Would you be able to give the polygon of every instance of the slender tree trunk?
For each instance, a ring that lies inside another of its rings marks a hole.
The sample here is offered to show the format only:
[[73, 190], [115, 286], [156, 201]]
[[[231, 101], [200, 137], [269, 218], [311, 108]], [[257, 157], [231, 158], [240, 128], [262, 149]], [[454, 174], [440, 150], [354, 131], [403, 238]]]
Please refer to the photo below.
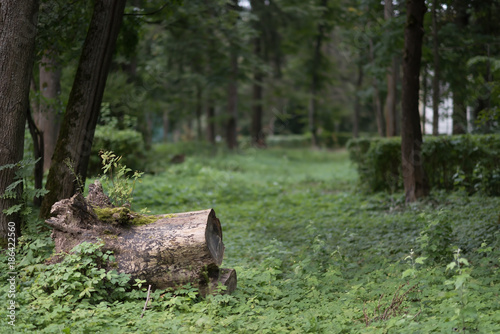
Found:
[[61, 71], [59, 66], [53, 59], [49, 52], [42, 59], [39, 69], [39, 92], [42, 97], [38, 111], [34, 113], [34, 118], [37, 128], [42, 132], [44, 140], [44, 160], [43, 171], [49, 170], [51, 164], [51, 160], [55, 149], [61, 121], [61, 115], [58, 109], [59, 105], [59, 96], [61, 89], [60, 85]]
[[425, 0], [407, 0], [407, 7], [403, 70], [402, 120], [401, 130], [402, 134], [402, 141], [401, 145], [402, 157], [402, 171], [406, 198], [406, 202], [413, 202], [422, 197], [428, 195], [429, 190], [427, 178], [424, 171], [423, 166], [421, 150], [422, 140], [422, 134], [420, 126], [419, 105], [419, 76], [421, 64], [422, 43], [424, 30], [423, 29], [423, 19], [426, 11]]
[[216, 144], [215, 133], [215, 107], [213, 101], [209, 100], [209, 102], [206, 110], [207, 120], [207, 141], [214, 145]]
[[88, 163], [98, 117], [100, 111], [103, 93], [109, 68], [111, 63], [114, 48], [122, 20], [126, 0], [103, 0], [95, 2], [93, 14], [81, 55], [79, 64], [60, 131], [47, 181], [46, 187], [49, 192], [44, 198], [39, 216], [45, 218], [49, 216], [51, 206], [58, 200], [71, 197], [74, 193], [80, 190], [80, 185], [75, 183], [75, 177], [66, 165], [64, 161], [70, 160], [76, 173], [85, 181]]
[[228, 148], [232, 150], [238, 148], [237, 135], [237, 114], [238, 92], [238, 84], [237, 80], [238, 70], [237, 51], [233, 50], [231, 56], [231, 73], [228, 88], [228, 117], [226, 125], [226, 139]]
[[[454, 79], [451, 85], [453, 99], [452, 122], [452, 134], [464, 134], [467, 130], [467, 114], [465, 98], [467, 91], [466, 83], [467, 85], [466, 61], [463, 56], [457, 59], [455, 64], [452, 64], [454, 71]], [[459, 33], [463, 33], [469, 22], [469, 6], [467, 1], [457, 0], [453, 0], [453, 7], [455, 10], [455, 24]]]
[[[263, 107], [263, 76], [262, 72], [258, 67], [254, 71], [253, 95], [252, 116], [251, 132], [251, 136], [252, 144], [259, 147], [265, 146], [265, 138], [262, 129]], [[257, 58], [261, 59], [261, 38], [257, 37], [254, 41], [254, 53]]]
[[168, 138], [170, 130], [170, 122], [169, 113], [166, 109], [163, 113], [162, 117], [163, 135], [163, 142], [168, 142]]
[[[318, 96], [320, 87], [320, 81], [319, 74], [321, 63], [321, 51], [323, 40], [323, 33], [324, 27], [321, 22], [318, 26], [318, 30], [314, 47], [313, 63], [310, 96], [308, 117], [309, 129], [311, 133], [311, 137], [312, 143], [313, 148], [317, 148], [319, 144], [317, 133], [317, 129], [316, 120]], [[326, 8], [326, 0], [322, 1], [322, 6]]]
[[195, 109], [196, 117], [197, 136], [197, 140], [200, 141], [202, 140], [202, 126], [201, 122], [202, 110], [203, 106], [202, 105], [202, 88], [198, 86], [197, 88], [196, 97], [196, 111]]
[[[31, 137], [33, 141], [34, 152], [34, 156], [37, 161], [34, 167], [34, 183], [35, 189], [43, 189], [43, 178], [44, 172], [43, 168], [44, 162], [44, 139], [43, 134], [38, 128], [33, 120], [31, 112], [28, 107], [26, 111], [27, 122]], [[38, 207], [41, 205], [42, 198], [36, 195], [33, 199], [33, 204]]]
[[[29, 94], [30, 80], [32, 73], [36, 32], [38, 5], [38, 1], [16, 0], [3, 0], [0, 5], [0, 122], [2, 130], [0, 132], [0, 166], [17, 163], [23, 158], [24, 144], [24, 133], [26, 118], [26, 111], [29, 107]], [[17, 214], [7, 215], [2, 211], [20, 203], [22, 193], [22, 185], [16, 188], [16, 198], [0, 198], [0, 248], [11, 248], [15, 242], [14, 235], [18, 238], [21, 234], [21, 217]], [[13, 168], [0, 169], [0, 196], [4, 194], [6, 187], [13, 183], [17, 169]]]
[[359, 61], [358, 64], [358, 77], [356, 83], [355, 104], [354, 102], [353, 124], [353, 137], [358, 139], [359, 135], [359, 126], [360, 112], [361, 106], [359, 94], [363, 81], [363, 65], [361, 61]]
[[438, 38], [437, 17], [437, 12], [438, 0], [433, 0], [432, 10], [433, 48], [433, 67], [434, 72], [432, 84], [432, 92], [433, 119], [432, 134], [436, 137], [439, 133], [438, 127], [439, 123], [439, 116], [440, 94], [440, 84], [439, 53], [439, 42]]
[[423, 97], [422, 106], [423, 104], [422, 117], [422, 134], [425, 135], [426, 133], [426, 128], [425, 130], [426, 124], [426, 110], [428, 95], [428, 83], [427, 85], [428, 74], [427, 67], [424, 67], [423, 72], [422, 85]]
[[[373, 89], [373, 104], [375, 112], [375, 116], [376, 120], [378, 133], [380, 137], [384, 137], [383, 115], [382, 106], [381, 104], [379, 88], [378, 87], [379, 83], [376, 77], [374, 77], [372, 85]], [[370, 38], [369, 43], [370, 62], [374, 62], [374, 51], [373, 42]]]
[[467, 111], [465, 98], [463, 94], [461, 94], [459, 89], [453, 90], [452, 122], [452, 134], [456, 135], [461, 134], [465, 134], [467, 131]]
[[[391, 60], [391, 64], [387, 71], [386, 77], [387, 83], [387, 92], [385, 106], [386, 132], [386, 137], [391, 137], [396, 135], [396, 98], [397, 92], [396, 79], [397, 65], [398, 67], [396, 56], [393, 56]], [[393, 11], [392, 0], [385, 0], [384, 4], [384, 16], [386, 21], [390, 21], [393, 16]]]

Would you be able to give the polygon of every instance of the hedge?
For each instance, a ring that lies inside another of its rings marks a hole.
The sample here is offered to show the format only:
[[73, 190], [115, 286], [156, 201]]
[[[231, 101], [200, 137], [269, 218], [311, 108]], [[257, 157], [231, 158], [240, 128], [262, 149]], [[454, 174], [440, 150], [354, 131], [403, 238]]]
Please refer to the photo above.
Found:
[[[421, 159], [431, 188], [451, 190], [465, 190], [470, 193], [479, 192], [496, 196], [500, 195], [500, 133], [491, 135], [462, 135], [454, 136], [424, 137], [422, 146]], [[357, 166], [361, 185], [365, 185], [369, 191], [394, 191], [404, 189], [401, 174], [401, 138], [395, 137], [393, 138], [363, 138], [350, 140], [347, 145], [351, 159]]]

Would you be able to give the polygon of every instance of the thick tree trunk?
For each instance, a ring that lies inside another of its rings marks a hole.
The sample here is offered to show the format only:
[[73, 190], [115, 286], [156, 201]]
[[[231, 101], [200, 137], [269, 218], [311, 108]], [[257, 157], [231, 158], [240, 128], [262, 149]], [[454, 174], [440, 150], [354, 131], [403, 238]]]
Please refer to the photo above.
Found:
[[44, 198], [40, 212], [41, 217], [48, 217], [52, 204], [61, 199], [70, 197], [79, 189], [79, 185], [75, 184], [75, 177], [64, 163], [67, 159], [71, 160], [77, 174], [85, 181], [88, 163], [98, 117], [100, 111], [103, 93], [114, 48], [122, 20], [126, 0], [103, 0], [95, 2], [93, 14], [81, 55], [79, 64], [58, 139], [47, 181], [46, 187], [49, 192]]
[[237, 133], [237, 114], [238, 92], [238, 84], [237, 80], [238, 72], [238, 64], [237, 53], [234, 49], [231, 53], [231, 71], [229, 83], [228, 88], [228, 117], [226, 125], [226, 139], [228, 148], [232, 150], [238, 148]]
[[439, 123], [439, 116], [440, 94], [440, 81], [439, 74], [440, 76], [439, 61], [439, 46], [437, 24], [437, 9], [438, 1], [434, 0], [432, 7], [432, 23], [433, 31], [432, 35], [433, 39], [433, 67], [434, 72], [432, 84], [432, 88], [433, 92], [432, 97], [433, 114], [432, 133], [435, 136], [439, 135], [438, 125]]
[[52, 158], [55, 148], [59, 131], [61, 119], [61, 115], [57, 107], [59, 96], [61, 89], [60, 85], [61, 71], [58, 64], [52, 59], [49, 53], [44, 56], [39, 67], [39, 91], [42, 97], [39, 105], [39, 109], [33, 115], [37, 128], [42, 132], [44, 145], [44, 160], [43, 169], [45, 173], [50, 167]]
[[[33, 64], [37, 21], [38, 1], [16, 0], [3, 0], [0, 5], [0, 122], [2, 130], [0, 132], [0, 166], [17, 163], [23, 158], [24, 144], [24, 133], [26, 118], [26, 112], [29, 107], [29, 90]], [[22, 192], [22, 186], [18, 186], [16, 198], [0, 198], [0, 247], [5, 248], [15, 241], [9, 238], [13, 232], [18, 238], [21, 233], [21, 220], [18, 214], [6, 215], [3, 211], [19, 203]], [[7, 168], [0, 171], [0, 196], [4, 194], [6, 188], [14, 181], [16, 169], [12, 168]]]
[[[397, 92], [396, 79], [397, 65], [398, 67], [396, 56], [393, 56], [391, 60], [391, 64], [387, 70], [386, 78], [387, 82], [387, 92], [385, 106], [386, 132], [386, 137], [392, 137], [396, 135], [396, 99]], [[392, 0], [386, 0], [384, 3], [384, 17], [386, 21], [392, 20], [393, 15], [393, 11]]]
[[422, 139], [422, 134], [420, 126], [419, 105], [419, 77], [421, 61], [423, 31], [423, 19], [426, 11], [425, 0], [407, 0], [407, 17], [405, 31], [405, 40], [403, 70], [402, 122], [401, 128], [402, 136], [401, 150], [402, 152], [402, 170], [406, 200], [408, 202], [414, 202], [419, 198], [427, 195], [429, 191], [428, 182], [423, 168], [421, 151]]
[[[261, 147], [265, 147], [265, 138], [264, 134], [262, 130], [263, 106], [263, 80], [264, 76], [261, 70], [257, 68], [254, 73], [253, 94], [252, 116], [251, 131], [251, 138], [253, 146]], [[261, 58], [261, 38], [255, 38], [254, 43], [254, 53], [256, 57]]]
[[132, 279], [144, 279], [155, 288], [162, 289], [181, 286], [188, 283], [200, 289], [200, 294], [205, 295], [213, 291], [219, 282], [228, 286], [227, 292], [233, 292], [236, 286], [236, 273], [230, 269], [219, 269], [223, 259], [224, 249], [221, 225], [212, 209], [200, 211], [152, 216], [141, 216], [132, 212], [125, 208], [112, 208], [109, 200], [102, 192], [101, 186], [97, 183], [90, 187], [87, 200], [79, 192], [70, 198], [55, 203], [51, 211], [53, 218], [46, 220], [47, 224], [54, 228], [52, 236], [55, 242], [55, 253], [68, 252], [77, 245], [83, 242], [97, 242], [99, 237], [104, 243], [104, 249], [114, 251], [117, 272], [130, 274]]

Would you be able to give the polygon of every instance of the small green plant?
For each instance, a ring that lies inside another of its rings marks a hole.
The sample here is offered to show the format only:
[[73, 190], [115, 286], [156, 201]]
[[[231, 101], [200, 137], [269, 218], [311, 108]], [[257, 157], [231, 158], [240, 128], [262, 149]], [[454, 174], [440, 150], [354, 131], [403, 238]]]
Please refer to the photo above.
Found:
[[[451, 248], [452, 236], [452, 229], [451, 222], [449, 218], [449, 212], [441, 210], [438, 213], [437, 217], [429, 220], [417, 239], [420, 244], [420, 247], [424, 256], [432, 261], [439, 262], [448, 262]], [[422, 216], [427, 219], [428, 215], [423, 213]]]
[[455, 293], [451, 297], [456, 303], [454, 319], [458, 319], [460, 325], [454, 328], [455, 332], [465, 333], [470, 331], [465, 323], [471, 320], [467, 318], [477, 318], [476, 314], [477, 312], [474, 307], [469, 306], [467, 295], [468, 290], [467, 285], [471, 278], [471, 270], [470, 265], [467, 259], [461, 256], [461, 249], [459, 247], [453, 252], [454, 260], [447, 265], [446, 271], [454, 272], [452, 279], [447, 280], [443, 283], [448, 286], [450, 285], [454, 286]]
[[142, 177], [143, 173], [136, 171], [130, 176], [132, 170], [125, 165], [121, 165], [122, 156], [118, 156], [111, 151], [99, 151], [102, 162], [102, 169], [104, 174], [101, 178], [102, 183], [105, 185], [108, 191], [108, 195], [113, 203], [117, 206], [131, 205], [133, 198], [133, 193], [137, 180]]
[[81, 193], [83, 193], [84, 189], [84, 183], [82, 177], [79, 173], [76, 172], [75, 164], [73, 160], [72, 161], [69, 157], [64, 160], [63, 161], [66, 166], [74, 177], [74, 182], [75, 182], [77, 186], [77, 190]]
[[415, 254], [412, 248], [409, 255], [405, 257], [404, 261], [406, 261], [410, 267], [409, 269], [405, 270], [402, 274], [402, 278], [404, 278], [408, 276], [410, 276], [415, 279], [417, 271], [416, 268], [416, 264], [418, 264], [423, 265], [425, 260], [426, 260], [426, 257], [416, 257], [415, 259]]

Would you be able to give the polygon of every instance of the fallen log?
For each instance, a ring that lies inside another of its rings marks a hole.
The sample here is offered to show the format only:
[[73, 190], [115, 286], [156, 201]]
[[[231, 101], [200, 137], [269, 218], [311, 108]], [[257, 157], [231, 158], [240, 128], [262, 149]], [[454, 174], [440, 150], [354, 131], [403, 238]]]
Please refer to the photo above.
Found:
[[156, 289], [181, 286], [188, 283], [199, 288], [200, 294], [205, 295], [214, 291], [219, 283], [227, 287], [225, 293], [231, 293], [236, 287], [236, 272], [232, 269], [219, 269], [223, 259], [224, 249], [221, 225], [213, 209], [172, 214], [146, 216], [135, 213], [125, 207], [113, 207], [102, 191], [101, 185], [96, 183], [89, 192], [87, 200], [80, 194], [76, 194], [72, 197], [55, 203], [51, 210], [52, 217], [45, 222], [53, 228], [52, 238], [55, 242], [55, 253], [69, 253], [73, 247], [85, 241], [94, 242], [101, 240], [104, 244], [103, 249], [113, 251], [117, 263], [108, 264], [108, 269], [115, 269], [119, 272], [130, 274], [133, 279], [144, 279]]

